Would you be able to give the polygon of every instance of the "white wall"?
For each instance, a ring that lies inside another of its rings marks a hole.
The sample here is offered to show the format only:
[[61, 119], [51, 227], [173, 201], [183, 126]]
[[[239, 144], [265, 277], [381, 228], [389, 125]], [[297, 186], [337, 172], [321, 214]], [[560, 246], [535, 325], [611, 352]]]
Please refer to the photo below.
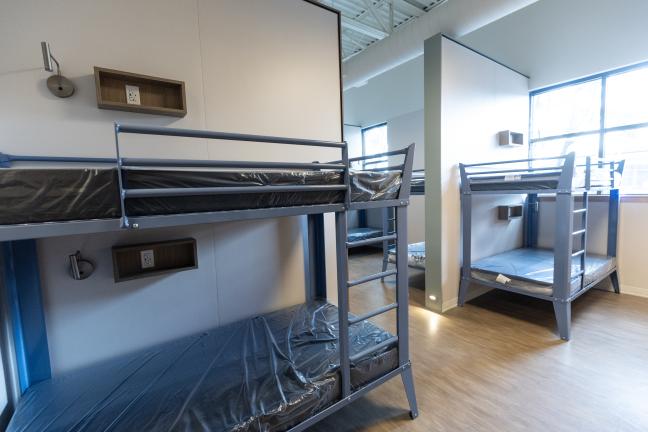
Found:
[[[621, 0], [613, 2], [598, 0], [541, 0], [531, 5], [465, 36], [461, 40], [497, 59], [531, 76], [531, 88], [542, 87], [648, 60], [648, 27], [645, 22], [648, 15], [648, 2], [641, 0]], [[648, 297], [648, 268], [637, 253], [648, 241], [648, 234], [645, 229], [645, 222], [648, 211], [648, 201], [642, 198], [622, 198], [620, 217], [619, 246], [618, 256], [622, 291]], [[540, 228], [549, 233], [551, 222], [551, 218], [546, 226]], [[606, 231], [594, 230], [596, 236], [603, 237]], [[601, 220], [604, 225], [604, 219], [592, 217], [592, 221]]]
[[[113, 156], [112, 121], [140, 123], [331, 140], [341, 140], [337, 24], [336, 15], [301, 0], [219, 0], [154, 0], [101, 2], [81, 0], [30, 0], [0, 3], [0, 93], [0, 151], [11, 153], [88, 156]], [[297, 217], [269, 221], [237, 223], [175, 229], [47, 239], [38, 241], [47, 327], [53, 371], [57, 373], [121, 353], [277, 307], [293, 304], [303, 300], [304, 274], [301, 231]], [[92, 69], [95, 65], [186, 81], [188, 113], [184, 119], [97, 110]], [[110, 247], [116, 244], [194, 236], [198, 241], [200, 269], [168, 276], [116, 284], [112, 283]], [[207, 142], [127, 136], [123, 142], [127, 147], [125, 155], [150, 155], [198, 158], [310, 161], [340, 158], [338, 152], [262, 144]], [[78, 87], [72, 99], [57, 99], [46, 90], [39, 41], [48, 40], [65, 73]], [[85, 282], [72, 281], [67, 275], [65, 256], [78, 249], [98, 263], [98, 272]], [[335, 267], [333, 243], [329, 243], [327, 261], [329, 283], [334, 284]]]
[[648, 60], [648, 27], [645, 22], [648, 15], [648, 2], [641, 0], [619, 0], [611, 2], [606, 0], [541, 0], [462, 37], [461, 41], [531, 76], [530, 88], [537, 88], [570, 80], [626, 65]]
[[[528, 122], [528, 79], [444, 37], [439, 35], [425, 42], [425, 116], [426, 164], [426, 294], [436, 296], [436, 301], [426, 297], [427, 306], [437, 310], [444, 310], [456, 306], [461, 260], [461, 225], [458, 163], [469, 163], [513, 159], [526, 156], [528, 147], [508, 148], [498, 146], [497, 133], [502, 130], [524, 131]], [[477, 197], [473, 200], [472, 251], [474, 259], [522, 246], [522, 221], [497, 222], [497, 206], [509, 203], [520, 203], [523, 198], [515, 196], [490, 196], [485, 198]]]

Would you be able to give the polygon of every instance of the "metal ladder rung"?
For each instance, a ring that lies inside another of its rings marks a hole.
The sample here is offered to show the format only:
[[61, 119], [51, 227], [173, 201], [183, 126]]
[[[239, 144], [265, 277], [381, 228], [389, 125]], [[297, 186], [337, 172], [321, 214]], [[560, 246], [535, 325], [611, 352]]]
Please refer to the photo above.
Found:
[[358, 279], [347, 282], [347, 287], [351, 287], [379, 279], [397, 274], [397, 270], [390, 270], [374, 274]]
[[582, 209], [577, 209], [573, 211], [574, 214], [583, 213], [587, 212], [587, 208], [580, 208]]
[[394, 234], [383, 236], [352, 242], [346, 242], [347, 248], [351, 248], [368, 245], [382, 242], [385, 241], [394, 240], [398, 237]]
[[582, 255], [586, 252], [585, 251], [584, 249], [582, 250], [580, 250], [576, 252], [572, 253], [572, 258], [575, 257]]
[[349, 357], [350, 361], [353, 363], [376, 352], [389, 347], [398, 343], [398, 336], [392, 336], [392, 337], [380, 343]]
[[580, 229], [582, 230], [578, 230], [572, 233], [573, 236], [585, 234], [588, 231], [585, 229]]
[[349, 319], [349, 325], [353, 325], [371, 318], [382, 314], [397, 308], [399, 304], [395, 303], [390, 304], [375, 310], [359, 316]]

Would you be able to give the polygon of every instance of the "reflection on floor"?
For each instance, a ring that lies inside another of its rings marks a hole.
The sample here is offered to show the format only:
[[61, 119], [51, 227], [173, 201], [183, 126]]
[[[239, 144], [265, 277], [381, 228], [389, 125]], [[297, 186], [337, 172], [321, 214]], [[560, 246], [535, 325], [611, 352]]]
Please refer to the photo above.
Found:
[[[573, 304], [573, 341], [566, 343], [556, 338], [552, 304], [499, 291], [488, 293], [470, 302], [466, 307], [454, 309], [441, 316], [423, 308], [423, 283], [423, 273], [412, 269], [410, 280], [410, 313], [411, 351], [421, 417], [414, 421], [409, 420], [406, 400], [400, 380], [393, 380], [310, 429], [314, 431], [508, 431], [648, 431], [648, 299], [593, 290]], [[393, 277], [383, 283], [379, 281], [351, 288], [351, 310], [360, 313], [393, 301]], [[350, 265], [351, 278], [378, 271], [381, 264], [381, 253], [352, 254]], [[393, 332], [396, 316], [392, 313], [374, 321]]]

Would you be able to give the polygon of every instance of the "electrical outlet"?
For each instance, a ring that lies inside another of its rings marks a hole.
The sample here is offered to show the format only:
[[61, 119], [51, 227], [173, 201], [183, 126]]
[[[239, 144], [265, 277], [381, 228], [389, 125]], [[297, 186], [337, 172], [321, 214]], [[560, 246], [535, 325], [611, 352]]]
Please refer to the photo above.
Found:
[[154, 251], [150, 249], [148, 250], [143, 250], [140, 252], [141, 264], [141, 268], [144, 269], [154, 268], [155, 266], [155, 262]]
[[138, 86], [130, 85], [125, 85], [126, 95], [126, 100], [128, 104], [140, 105], [141, 104], [140, 97], [140, 90]]

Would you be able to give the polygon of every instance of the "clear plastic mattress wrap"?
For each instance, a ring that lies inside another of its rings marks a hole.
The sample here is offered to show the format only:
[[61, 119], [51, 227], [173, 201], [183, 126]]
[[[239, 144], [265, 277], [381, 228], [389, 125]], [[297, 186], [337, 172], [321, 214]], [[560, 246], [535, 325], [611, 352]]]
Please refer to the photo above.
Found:
[[[425, 262], [426, 258], [425, 247], [425, 242], [416, 242], [418, 243], [408, 244], [408, 266], [411, 267], [420, 269], [425, 270]], [[395, 246], [392, 246], [389, 251], [389, 255], [388, 258], [390, 263], [396, 263], [396, 250]]]
[[[337, 308], [327, 303], [314, 302], [242, 321], [113, 360], [32, 386], [21, 398], [8, 428], [8, 432], [39, 431], [279, 431], [288, 429], [335, 402], [340, 395]], [[354, 388], [398, 367], [397, 349], [393, 347], [373, 354], [352, 365], [351, 380]], [[350, 327], [351, 355], [391, 338], [390, 334], [366, 321]]]
[[[120, 216], [119, 192], [116, 169], [0, 169], [0, 225], [27, 223], [115, 218]], [[323, 171], [214, 171], [130, 170], [123, 175], [128, 188], [211, 187], [283, 185], [329, 185], [342, 184], [342, 176], [340, 172]], [[168, 197], [128, 199], [126, 203], [128, 215], [138, 216], [295, 206], [338, 203], [344, 200], [344, 191], [304, 191], [222, 195]], [[352, 201], [370, 201], [396, 198], [400, 189], [401, 172], [358, 171], [351, 173]]]
[[[500, 273], [511, 280], [505, 284], [534, 294], [553, 295], [554, 255], [552, 250], [542, 249], [520, 248], [478, 260], [472, 263], [472, 277], [478, 280], [490, 282], [496, 282], [497, 277]], [[587, 253], [586, 261], [585, 285], [599, 281], [610, 273], [616, 266], [615, 258]], [[580, 259], [575, 257], [572, 261], [572, 276], [570, 289], [572, 294], [577, 292], [581, 287], [580, 268]]]

